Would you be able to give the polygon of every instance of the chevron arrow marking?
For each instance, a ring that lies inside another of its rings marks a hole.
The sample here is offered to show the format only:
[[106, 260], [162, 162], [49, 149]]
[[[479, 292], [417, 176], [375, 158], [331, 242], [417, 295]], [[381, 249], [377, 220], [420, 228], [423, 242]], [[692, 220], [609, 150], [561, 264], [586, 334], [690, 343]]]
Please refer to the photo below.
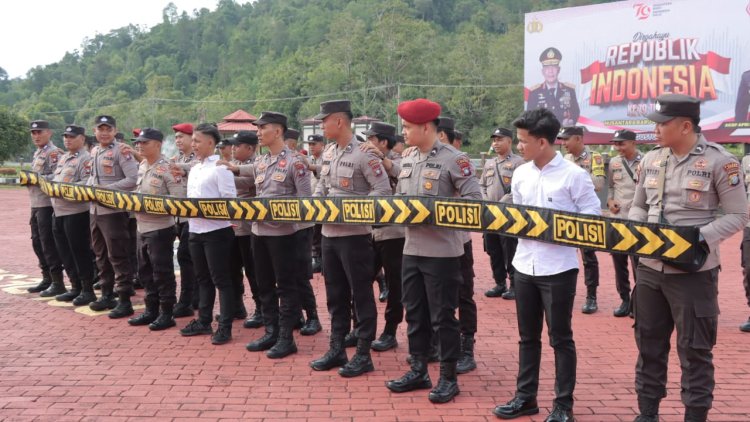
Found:
[[135, 211], [137, 212], [141, 210], [142, 206], [142, 205], [138, 196], [139, 195], [133, 195], [132, 199], [134, 204], [133, 205], [133, 211]]
[[302, 202], [305, 207], [306, 207], [307, 211], [306, 215], [305, 216], [305, 221], [314, 221], [313, 218], [314, 218], [315, 208], [310, 201], [311, 200], [303, 200]]
[[417, 215], [410, 222], [414, 224], [421, 223], [430, 215], [430, 211], [418, 200], [412, 199], [409, 201], [417, 211]]
[[381, 200], [383, 199], [379, 200], [378, 201], [378, 202], [385, 211], [383, 215], [380, 220], [381, 223], [386, 223], [390, 222], [391, 219], [395, 212], [394, 208], [391, 206], [387, 200]]
[[618, 232], [623, 238], [623, 239], [611, 249], [621, 251], [627, 251], [634, 245], [638, 242], [638, 238], [629, 230], [625, 224], [621, 223], [614, 223], [613, 221], [612, 225]]
[[518, 234], [524, 227], [528, 225], [528, 223], [519, 210], [514, 208], [508, 207], [507, 209], [510, 214], [514, 218], [515, 222], [507, 231], [510, 234]]
[[646, 254], [651, 254], [665, 243], [652, 231], [648, 227], [636, 226], [635, 228], [645, 237], [648, 243], [638, 250], [637, 253]]
[[397, 217], [395, 221], [397, 223], [402, 223], [407, 219], [411, 212], [410, 210], [403, 200], [397, 199], [395, 199], [394, 202], [401, 212], [400, 213]]
[[176, 201], [173, 202], [171, 199], [166, 199], [166, 203], [170, 208], [170, 214], [173, 215], [178, 215], [182, 213], [178, 213], [177, 207], [176, 207], [174, 202], [178, 202]]
[[268, 211], [266, 207], [263, 205], [261, 201], [254, 201], [254, 205], [258, 208], [259, 213], [258, 216], [258, 220], [263, 220], [266, 215]]
[[241, 219], [243, 210], [242, 207], [237, 204], [236, 201], [228, 201], [229, 205], [234, 209], [234, 214], [233, 219], [237, 220]]
[[535, 227], [528, 232], [527, 235], [533, 237], [537, 237], [541, 235], [549, 226], [548, 225], [537, 211], [531, 210], [527, 210], [527, 214], [531, 217], [531, 220], [535, 223]]
[[660, 228], [660, 230], [674, 245], [662, 255], [665, 257], [675, 259], [691, 247], [691, 244], [688, 242], [673, 230], [669, 229]]
[[318, 221], [323, 221], [328, 212], [328, 210], [325, 206], [321, 200], [314, 200], [314, 203], [318, 209], [318, 215], [316, 219]]
[[487, 208], [490, 212], [495, 218], [493, 222], [488, 226], [487, 225], [487, 230], [497, 230], [505, 224], [508, 220], [506, 216], [502, 212], [498, 206], [494, 205], [486, 204]]
[[255, 215], [256, 211], [251, 205], [249, 202], [244, 202], [244, 201], [240, 203], [242, 207], [246, 210], [246, 213], [245, 220], [249, 220], [253, 219], [254, 214]]
[[331, 222], [335, 221], [336, 217], [339, 215], [340, 211], [332, 200], [328, 199], [324, 201], [328, 206], [330, 209], [330, 214], [327, 222]]
[[130, 197], [130, 194], [123, 194], [122, 196], [125, 203], [125, 206], [128, 211], [132, 210], [132, 201]]

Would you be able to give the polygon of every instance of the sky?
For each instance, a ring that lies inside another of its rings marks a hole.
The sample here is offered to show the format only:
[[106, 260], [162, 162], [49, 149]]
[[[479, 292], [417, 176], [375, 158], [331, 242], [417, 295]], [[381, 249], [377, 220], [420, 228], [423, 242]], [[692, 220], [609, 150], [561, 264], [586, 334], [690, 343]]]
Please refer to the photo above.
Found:
[[[98, 33], [105, 34], [112, 30], [132, 24], [150, 27], [162, 21], [162, 12], [169, 0], [41, 0], [22, 0], [9, 2], [3, 6], [2, 21], [0, 32], [0, 65], [8, 74], [10, 78], [23, 77], [28, 70], [38, 65], [44, 65], [60, 61], [67, 51], [79, 50], [83, 40], [87, 37], [91, 38]], [[205, 7], [214, 11], [218, 0], [172, 0], [181, 15], [183, 9], [192, 15], [193, 10]], [[246, 3], [248, 0], [241, 0], [237, 3]]]

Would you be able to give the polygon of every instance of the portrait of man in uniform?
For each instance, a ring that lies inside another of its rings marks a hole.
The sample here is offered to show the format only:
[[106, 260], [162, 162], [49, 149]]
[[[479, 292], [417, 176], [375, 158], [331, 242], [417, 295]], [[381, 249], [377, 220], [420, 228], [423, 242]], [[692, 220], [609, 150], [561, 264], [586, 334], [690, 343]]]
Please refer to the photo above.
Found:
[[540, 56], [540, 62], [542, 65], [542, 74], [544, 82], [530, 88], [527, 104], [527, 110], [531, 110], [539, 108], [546, 108], [552, 111], [563, 126], [573, 126], [577, 123], [580, 113], [575, 91], [575, 85], [566, 83], [559, 81], [560, 66], [559, 65], [562, 59], [562, 54], [557, 48], [549, 47], [542, 52]]

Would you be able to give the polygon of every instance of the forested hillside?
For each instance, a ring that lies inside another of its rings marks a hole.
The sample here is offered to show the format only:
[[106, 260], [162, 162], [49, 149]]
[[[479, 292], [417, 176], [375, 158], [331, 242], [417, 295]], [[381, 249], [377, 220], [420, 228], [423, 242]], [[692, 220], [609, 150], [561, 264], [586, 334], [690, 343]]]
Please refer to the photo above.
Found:
[[576, 0], [266, 0], [240, 5], [230, 0], [220, 0], [215, 11], [204, 10], [179, 14], [172, 3], [163, 10], [163, 22], [146, 31], [133, 25], [85, 40], [80, 49], [73, 49], [58, 63], [32, 69], [25, 78], [9, 80], [0, 70], [0, 103], [25, 118], [48, 118], [57, 129], [72, 121], [88, 125], [95, 114], [106, 113], [116, 116], [121, 130], [152, 125], [164, 128], [177, 121], [215, 121], [239, 107], [257, 115], [262, 109], [285, 112], [294, 120], [302, 120], [316, 114], [320, 100], [346, 97], [352, 100], [356, 112], [394, 122], [397, 101], [422, 96], [437, 100], [444, 106], [444, 114], [457, 118], [458, 126], [473, 139], [484, 139], [493, 125], [509, 123], [522, 109], [523, 14], [529, 11], [603, 2]]

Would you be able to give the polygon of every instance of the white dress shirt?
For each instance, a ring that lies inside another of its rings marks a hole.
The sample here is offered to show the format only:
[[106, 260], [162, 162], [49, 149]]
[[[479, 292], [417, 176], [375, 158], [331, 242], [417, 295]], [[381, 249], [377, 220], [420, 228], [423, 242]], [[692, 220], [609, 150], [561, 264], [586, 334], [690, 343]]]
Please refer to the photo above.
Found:
[[[233, 174], [224, 166], [217, 166], [216, 163], [219, 159], [219, 155], [213, 155], [201, 161], [190, 169], [187, 186], [187, 192], [188, 198], [236, 198], [237, 196]], [[194, 233], [205, 233], [232, 226], [229, 220], [215, 220], [199, 218], [189, 218], [189, 232]]]
[[[595, 192], [592, 180], [587, 172], [575, 164], [564, 159], [557, 151], [555, 157], [540, 170], [532, 160], [522, 165], [515, 170], [511, 184], [513, 203], [519, 205], [525, 205], [593, 215], [601, 215], [601, 203]], [[577, 248], [552, 244], [526, 239], [519, 239], [513, 262], [515, 269], [527, 275], [547, 276], [561, 273], [578, 267]]]

